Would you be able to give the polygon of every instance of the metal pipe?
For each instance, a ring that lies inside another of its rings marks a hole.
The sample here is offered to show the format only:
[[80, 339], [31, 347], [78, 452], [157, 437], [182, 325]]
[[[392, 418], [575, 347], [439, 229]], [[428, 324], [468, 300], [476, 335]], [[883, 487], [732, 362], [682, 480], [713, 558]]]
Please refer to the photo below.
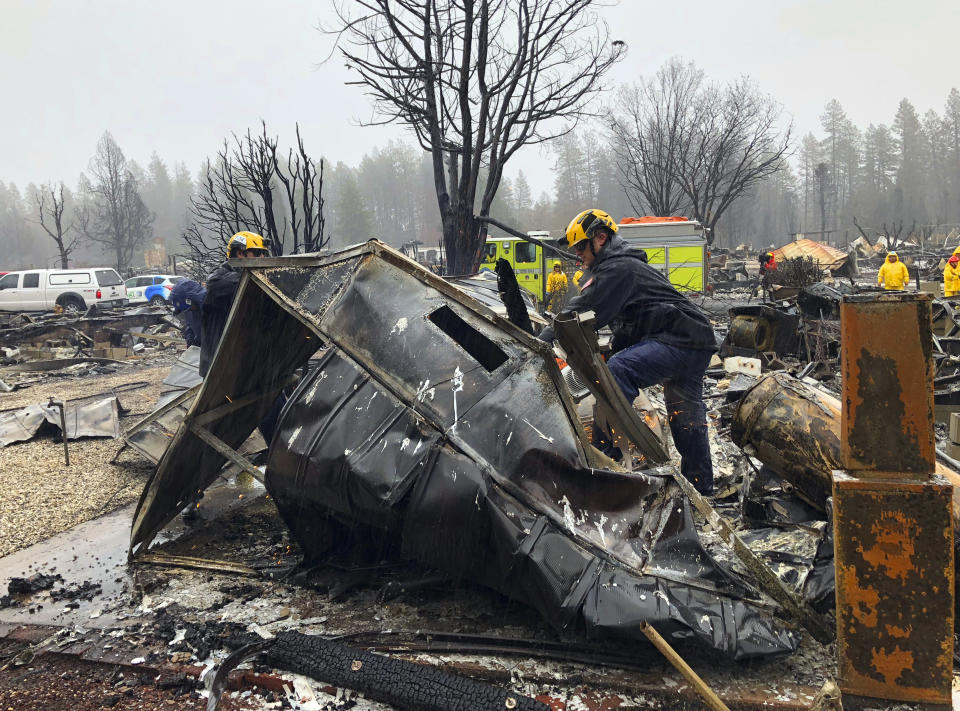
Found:
[[48, 407], [57, 407], [60, 412], [60, 422], [62, 434], [65, 462], [65, 466], [70, 466], [68, 444], [64, 402], [55, 400], [51, 397], [48, 403]]

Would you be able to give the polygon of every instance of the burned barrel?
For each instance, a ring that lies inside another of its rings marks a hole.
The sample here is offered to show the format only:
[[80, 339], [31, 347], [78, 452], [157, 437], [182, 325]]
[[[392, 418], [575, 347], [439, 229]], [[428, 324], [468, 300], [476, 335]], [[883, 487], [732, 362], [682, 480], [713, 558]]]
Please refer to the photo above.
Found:
[[731, 345], [741, 348], [753, 350], [760, 352], [773, 350], [773, 330], [767, 320], [759, 316], [741, 314], [736, 316], [731, 320], [728, 339]]
[[766, 376], [744, 394], [734, 414], [730, 432], [733, 440], [741, 448], [752, 446], [758, 459], [805, 494], [816, 506], [823, 506], [832, 489], [832, 471], [841, 467], [840, 419], [841, 401], [781, 371]]

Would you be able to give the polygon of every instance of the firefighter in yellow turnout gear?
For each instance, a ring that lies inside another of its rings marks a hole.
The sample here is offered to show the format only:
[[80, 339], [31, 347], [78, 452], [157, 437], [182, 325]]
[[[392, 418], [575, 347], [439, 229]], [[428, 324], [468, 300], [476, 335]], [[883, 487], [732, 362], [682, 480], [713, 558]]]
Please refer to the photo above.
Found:
[[960, 291], [960, 261], [960, 256], [954, 254], [949, 259], [945, 266], [943, 274], [944, 284], [944, 296], [947, 298], [955, 297]]
[[564, 304], [568, 287], [568, 282], [566, 274], [564, 274], [559, 263], [555, 263], [552, 272], [548, 278], [546, 287], [547, 297], [545, 309], [555, 313], [559, 312]]
[[879, 270], [877, 278], [878, 284], [883, 286], [885, 290], [904, 290], [909, 283], [909, 274], [906, 265], [899, 261], [898, 256], [896, 252], [889, 252], [886, 260]]

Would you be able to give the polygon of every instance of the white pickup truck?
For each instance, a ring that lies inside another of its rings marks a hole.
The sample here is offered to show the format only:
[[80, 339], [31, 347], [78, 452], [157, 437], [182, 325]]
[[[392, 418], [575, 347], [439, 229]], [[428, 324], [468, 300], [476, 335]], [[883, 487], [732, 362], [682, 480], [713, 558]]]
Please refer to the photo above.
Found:
[[115, 270], [110, 268], [83, 268], [79, 269], [41, 269], [10, 272], [0, 277], [0, 311], [20, 311], [27, 312], [50, 311], [59, 305], [66, 313], [79, 313], [94, 304], [108, 308], [124, 306], [129, 302], [123, 281]]

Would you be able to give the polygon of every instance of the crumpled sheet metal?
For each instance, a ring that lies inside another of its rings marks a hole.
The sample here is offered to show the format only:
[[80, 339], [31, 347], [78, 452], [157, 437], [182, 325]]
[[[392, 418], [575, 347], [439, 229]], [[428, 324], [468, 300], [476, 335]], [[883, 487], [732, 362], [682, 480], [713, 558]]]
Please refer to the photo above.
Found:
[[[322, 552], [330, 539], [325, 523], [331, 517], [349, 529], [363, 523], [374, 539], [399, 541], [402, 553], [461, 577], [467, 577], [529, 603], [559, 629], [585, 629], [589, 635], [640, 638], [639, 622], [648, 621], [673, 639], [693, 638], [739, 658], [792, 650], [797, 642], [794, 632], [781, 626], [764, 606], [752, 602], [756, 592], [718, 566], [699, 542], [688, 501], [668, 476], [591, 469], [548, 441], [562, 442], [562, 424], [533, 419], [537, 403], [519, 398], [512, 414], [500, 413], [502, 425], [485, 430], [478, 425], [485, 401], [473, 407], [474, 418], [457, 424], [477, 444], [489, 440], [483, 451], [498, 453], [500, 466], [513, 475], [506, 480], [460, 452], [443, 435], [369, 376], [357, 362], [333, 350], [300, 386], [285, 411], [268, 463], [265, 482], [287, 524], [306, 551]], [[496, 407], [501, 397], [536, 383], [537, 367], [527, 367], [512, 375], [504, 392], [490, 397]]]
[[0, 413], [0, 448], [16, 442], [27, 441], [33, 438], [46, 419], [43, 407], [39, 405], [31, 405], [25, 408]]
[[[251, 373], [228, 364], [248, 362], [258, 347], [265, 367], [279, 354], [296, 350], [297, 343], [274, 335], [258, 343], [257, 321], [266, 301], [278, 304], [319, 339], [329, 348], [318, 367], [302, 381], [286, 406], [271, 446], [265, 482], [280, 512], [309, 557], [321, 557], [329, 547], [330, 528], [358, 537], [361, 531], [397, 545], [403, 553], [456, 575], [466, 576], [528, 603], [559, 629], [582, 628], [593, 634], [642, 639], [639, 623], [647, 620], [672, 639], [695, 638], [736, 658], [793, 651], [800, 635], [775, 615], [775, 606], [742, 577], [717, 565], [699, 541], [689, 503], [667, 473], [630, 473], [599, 468], [602, 459], [590, 448], [550, 349], [392, 249], [373, 242], [337, 255], [258, 260], [245, 277], [218, 353], [195, 405], [141, 497], [130, 543], [141, 547], [214, 477], [223, 456], [213, 457], [189, 431], [192, 419], [233, 397]], [[217, 435], [235, 448], [256, 424], [231, 415], [216, 421]], [[290, 328], [278, 319], [271, 333]], [[287, 373], [300, 364], [288, 356]]]
[[126, 443], [154, 463], [159, 462], [194, 401], [194, 397], [187, 397], [178, 404], [166, 407], [189, 390], [201, 384], [203, 380], [198, 371], [200, 347], [191, 346], [182, 353], [161, 385], [161, 391], [154, 411], [132, 426], [124, 435]]
[[201, 383], [203, 379], [199, 372], [200, 346], [191, 346], [181, 353], [167, 377], [163, 380], [156, 407], [159, 408], [174, 399], [185, 391]]
[[[98, 395], [65, 403], [65, 419], [67, 440], [73, 440], [85, 437], [107, 437], [116, 438], [120, 436], [118, 405], [116, 395]], [[38, 432], [45, 422], [61, 430], [60, 412], [58, 408], [39, 404], [29, 406], [23, 409], [0, 413], [0, 449], [12, 443], [31, 440]]]

